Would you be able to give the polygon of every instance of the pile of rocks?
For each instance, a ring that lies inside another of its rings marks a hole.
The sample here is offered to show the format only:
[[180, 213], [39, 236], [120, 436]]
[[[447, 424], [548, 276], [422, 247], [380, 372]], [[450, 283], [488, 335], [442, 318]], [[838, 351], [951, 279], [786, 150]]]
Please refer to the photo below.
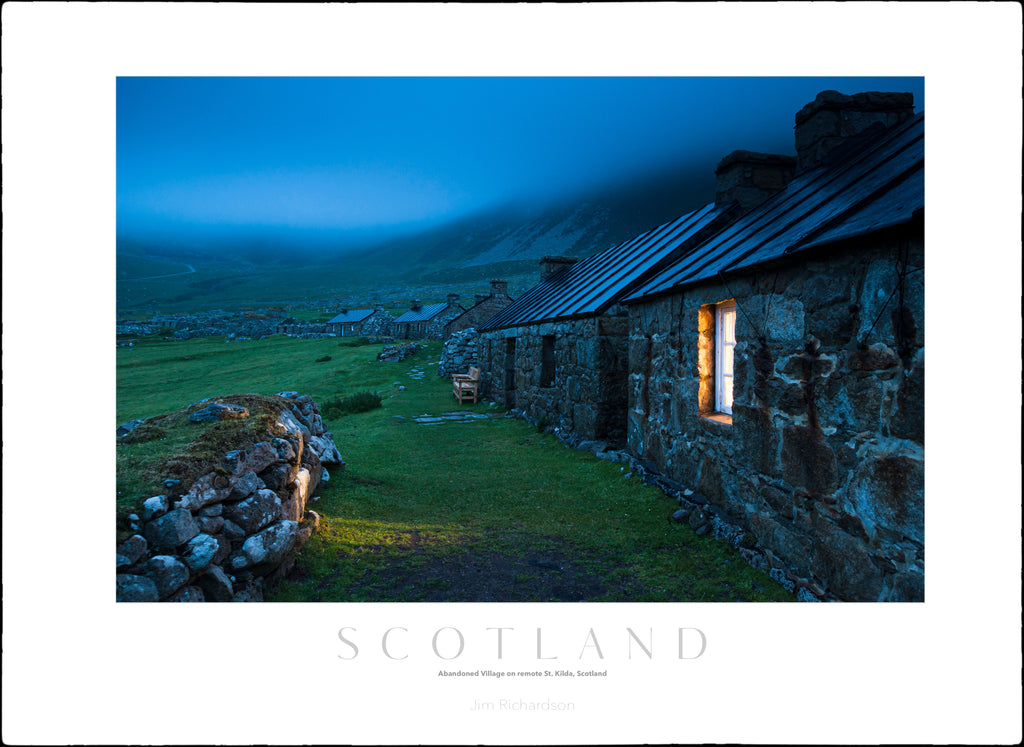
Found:
[[383, 350], [378, 356], [378, 360], [388, 362], [398, 362], [417, 353], [421, 347], [418, 343], [412, 342], [395, 345], [385, 345]]
[[469, 328], [453, 333], [444, 344], [438, 366], [438, 375], [444, 378], [448, 378], [455, 373], [466, 373], [470, 366], [479, 366], [478, 342], [480, 335], [474, 328]]
[[[305, 508], [322, 482], [330, 478], [323, 464], [345, 466], [329, 432], [325, 432], [317, 404], [307, 395], [301, 396], [296, 392], [281, 392], [291, 405], [280, 413], [266, 440], [224, 454], [221, 467], [201, 477], [183, 491], [177, 480], [163, 481], [169, 492], [146, 499], [140, 514], [130, 516], [135, 533], [117, 547], [117, 601], [262, 601], [265, 586], [280, 580], [293, 567], [294, 554], [319, 526], [320, 516]], [[238, 408], [211, 408], [202, 411], [211, 416], [216, 409], [225, 417], [245, 417]]]

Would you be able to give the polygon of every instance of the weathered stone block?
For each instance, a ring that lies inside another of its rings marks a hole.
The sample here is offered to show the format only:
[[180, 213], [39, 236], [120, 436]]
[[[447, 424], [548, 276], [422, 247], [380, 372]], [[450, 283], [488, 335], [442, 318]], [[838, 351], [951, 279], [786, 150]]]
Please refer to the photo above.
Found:
[[[247, 499], [231, 506], [225, 512], [225, 517], [244, 531], [246, 535], [252, 534], [275, 521], [279, 518], [281, 510], [281, 501], [277, 494], [272, 490], [265, 488], [257, 491], [254, 495]], [[225, 535], [229, 536], [227, 532], [227, 526], [225, 526]]]
[[278, 492], [284, 492], [288, 490], [298, 471], [297, 467], [291, 464], [285, 463], [278, 463], [271, 466], [259, 474], [268, 489]]
[[189, 416], [189, 420], [196, 422], [213, 422], [230, 419], [243, 419], [249, 417], [249, 409], [242, 406], [229, 404], [212, 403], [205, 408], [193, 413]]
[[202, 477], [192, 484], [188, 492], [175, 503], [175, 507], [194, 511], [211, 504], [223, 501], [230, 495], [231, 485], [229, 477], [213, 472]]
[[153, 557], [140, 567], [140, 572], [155, 584], [159, 598], [163, 599], [186, 584], [190, 575], [187, 567], [175, 557], [166, 555], [159, 555]]
[[118, 574], [116, 578], [116, 602], [155, 602], [159, 600], [159, 594], [156, 585], [153, 580], [145, 576], [129, 574]]
[[234, 595], [232, 582], [220, 566], [213, 566], [196, 579], [196, 585], [203, 590], [206, 600], [212, 602], [231, 602]]
[[224, 463], [233, 473], [240, 475], [250, 472], [259, 473], [278, 459], [276, 450], [270, 442], [259, 442], [249, 449], [232, 451], [225, 454]]
[[168, 511], [170, 507], [170, 499], [165, 495], [158, 495], [148, 499], [143, 503], [141, 511], [141, 518], [145, 521], [160, 517]]
[[144, 537], [137, 534], [131, 536], [118, 546], [117, 550], [117, 554], [123, 556], [126, 560], [128, 565], [134, 565], [144, 558], [148, 550], [148, 544]]
[[187, 543], [181, 554], [182, 559], [193, 574], [202, 570], [208, 566], [219, 549], [219, 542], [209, 534], [199, 534]]
[[175, 509], [163, 516], [146, 524], [144, 532], [145, 537], [152, 546], [159, 549], [172, 549], [188, 541], [199, 534], [199, 527], [189, 511], [184, 509]]
[[243, 567], [263, 566], [268, 568], [272, 568], [279, 564], [285, 556], [294, 546], [299, 529], [296, 521], [281, 521], [248, 538], [243, 545], [241, 551], [247, 562]]

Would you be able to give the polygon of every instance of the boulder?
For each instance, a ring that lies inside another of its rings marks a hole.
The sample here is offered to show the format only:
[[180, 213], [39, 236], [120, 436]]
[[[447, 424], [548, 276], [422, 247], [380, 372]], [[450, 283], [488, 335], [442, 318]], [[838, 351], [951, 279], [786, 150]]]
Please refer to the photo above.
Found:
[[156, 585], [152, 579], [144, 576], [129, 574], [118, 574], [116, 578], [116, 602], [155, 602], [159, 600], [159, 594]]
[[128, 434], [145, 421], [144, 419], [134, 419], [118, 426], [116, 433], [117, 437], [121, 437]]
[[140, 570], [143, 575], [151, 580], [155, 585], [159, 598], [164, 599], [186, 584], [189, 579], [189, 572], [185, 564], [173, 556], [165, 555], [159, 555], [152, 558], [141, 566]]
[[225, 518], [240, 527], [246, 535], [252, 534], [275, 521], [279, 518], [281, 510], [281, 500], [274, 491], [265, 488], [259, 490], [252, 496], [226, 509]]
[[309, 445], [310, 449], [316, 453], [321, 463], [343, 465], [344, 463], [340, 454], [334, 442], [331, 433], [327, 432], [320, 436], [314, 436], [310, 438]]
[[227, 500], [234, 502], [243, 500], [266, 486], [254, 471], [250, 471], [245, 473], [236, 479]]
[[238, 450], [227, 452], [224, 457], [224, 464], [235, 474], [240, 475], [250, 472], [259, 473], [278, 459], [277, 453], [272, 444], [268, 442], [260, 442], [245, 450]]
[[189, 420], [193, 422], [215, 422], [228, 419], [243, 419], [249, 417], [249, 409], [239, 405], [212, 403], [201, 410], [193, 413], [189, 416]]
[[212, 536], [208, 534], [199, 534], [187, 543], [180, 556], [192, 573], [198, 572], [210, 565], [215, 555], [220, 548], [219, 542]]
[[125, 540], [117, 549], [117, 555], [125, 557], [128, 561], [129, 565], [133, 565], [145, 557], [149, 545], [143, 536], [136, 534]]
[[[241, 567], [264, 566], [271, 568], [277, 566], [294, 546], [298, 532], [298, 524], [294, 521], [281, 521], [248, 538], [242, 546], [241, 552], [247, 562]], [[237, 568], [238, 564], [232, 564]]]
[[277, 463], [262, 471], [259, 475], [269, 490], [283, 492], [288, 490], [298, 471], [298, 468], [288, 463]]
[[170, 511], [161, 517], [146, 524], [144, 532], [146, 538], [150, 544], [159, 549], [172, 549], [190, 540], [200, 532], [199, 527], [189, 511], [181, 508]]
[[231, 602], [234, 595], [232, 581], [220, 566], [211, 566], [206, 572], [199, 576], [195, 583], [202, 590], [207, 601], [214, 602]]
[[148, 521], [152, 519], [160, 517], [168, 511], [170, 507], [170, 502], [168, 496], [164, 495], [158, 495], [148, 499], [142, 504], [141, 515], [142, 519]]
[[301, 436], [304, 441], [308, 441], [311, 435], [309, 428], [300, 422], [295, 416], [291, 410], [282, 410], [277, 419], [277, 425], [282, 428], [288, 433], [297, 436]]
[[215, 472], [211, 472], [194, 482], [187, 493], [174, 504], [176, 508], [182, 508], [194, 511], [211, 504], [223, 501], [229, 497], [231, 490], [231, 483], [227, 476]]

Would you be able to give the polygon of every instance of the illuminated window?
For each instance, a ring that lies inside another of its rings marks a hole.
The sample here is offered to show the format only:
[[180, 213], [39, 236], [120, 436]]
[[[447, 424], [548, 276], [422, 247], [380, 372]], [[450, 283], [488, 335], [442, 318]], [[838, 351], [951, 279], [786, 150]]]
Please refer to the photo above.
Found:
[[733, 394], [734, 359], [736, 315], [736, 302], [726, 302], [717, 305], [715, 311], [715, 409], [720, 413], [732, 414]]

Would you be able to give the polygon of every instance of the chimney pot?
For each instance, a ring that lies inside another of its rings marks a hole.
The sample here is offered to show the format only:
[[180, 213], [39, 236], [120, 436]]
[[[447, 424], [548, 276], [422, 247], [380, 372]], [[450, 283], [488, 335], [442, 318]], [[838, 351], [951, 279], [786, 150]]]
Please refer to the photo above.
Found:
[[458, 303], [459, 298], [459, 294], [447, 294], [447, 303], [450, 305], [454, 305]]

